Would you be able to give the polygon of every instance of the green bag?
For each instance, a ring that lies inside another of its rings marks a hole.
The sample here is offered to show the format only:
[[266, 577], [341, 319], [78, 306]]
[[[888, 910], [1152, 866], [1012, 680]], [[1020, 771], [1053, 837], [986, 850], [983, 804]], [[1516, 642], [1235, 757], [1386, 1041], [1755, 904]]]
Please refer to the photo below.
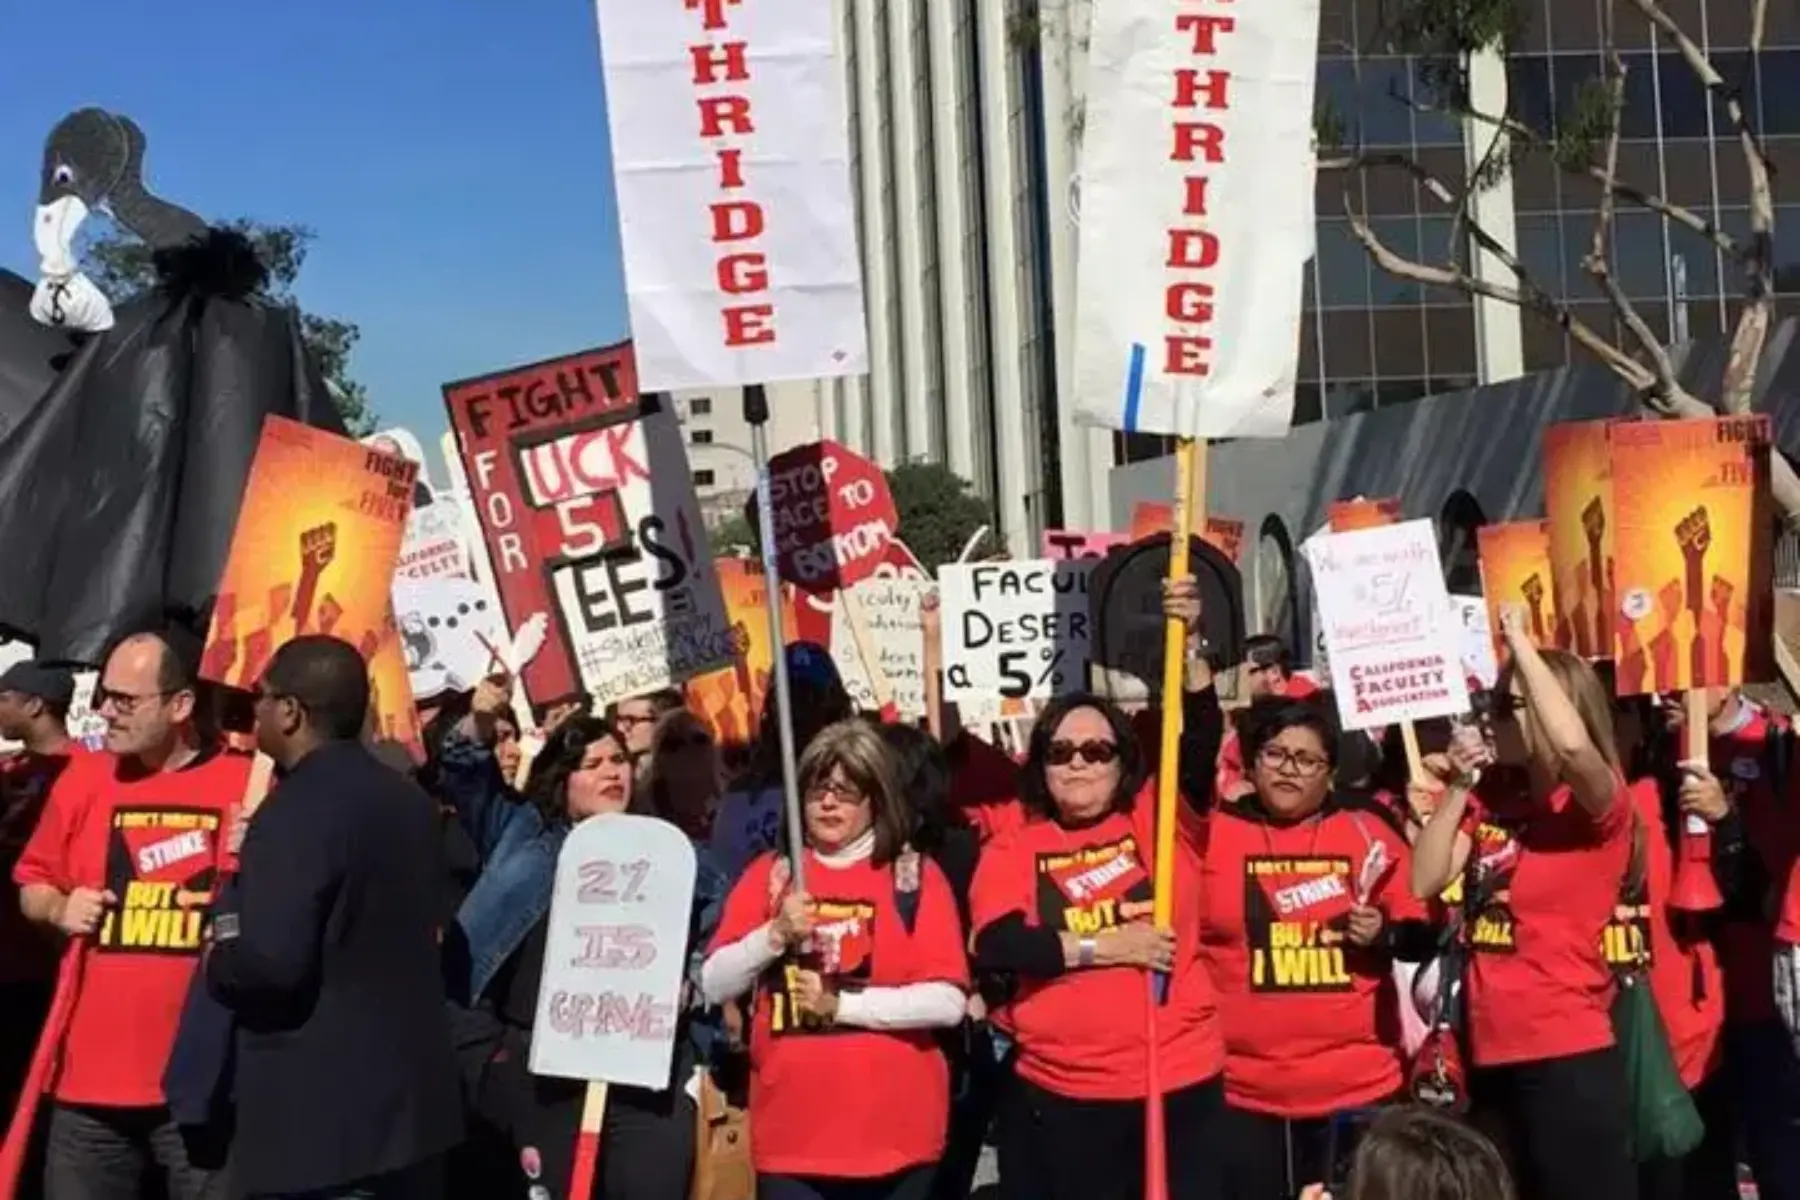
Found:
[[1625, 1065], [1636, 1161], [1679, 1158], [1696, 1148], [1704, 1137], [1704, 1126], [1691, 1097], [1681, 1080], [1669, 1046], [1668, 1037], [1643, 972], [1633, 971], [1621, 975], [1611, 1014], [1616, 1039]]

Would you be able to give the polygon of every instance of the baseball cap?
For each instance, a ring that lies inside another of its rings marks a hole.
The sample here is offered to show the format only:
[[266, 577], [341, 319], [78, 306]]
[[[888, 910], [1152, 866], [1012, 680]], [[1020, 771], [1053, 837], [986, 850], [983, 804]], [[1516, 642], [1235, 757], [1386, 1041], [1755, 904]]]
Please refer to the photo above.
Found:
[[0, 674], [0, 691], [8, 691], [39, 698], [52, 705], [66, 709], [72, 703], [74, 692], [73, 674], [67, 668], [34, 660], [28, 660], [15, 663]]

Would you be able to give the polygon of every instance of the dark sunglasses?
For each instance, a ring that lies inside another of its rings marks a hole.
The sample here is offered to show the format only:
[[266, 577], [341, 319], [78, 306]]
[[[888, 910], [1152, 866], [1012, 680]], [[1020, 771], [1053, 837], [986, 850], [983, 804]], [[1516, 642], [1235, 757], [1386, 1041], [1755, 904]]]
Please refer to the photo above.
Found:
[[1078, 758], [1085, 763], [1100, 766], [1114, 762], [1118, 755], [1117, 746], [1111, 742], [1099, 740], [1089, 740], [1078, 743], [1064, 740], [1056, 740], [1049, 744], [1046, 754], [1047, 765], [1060, 767], [1074, 764]]

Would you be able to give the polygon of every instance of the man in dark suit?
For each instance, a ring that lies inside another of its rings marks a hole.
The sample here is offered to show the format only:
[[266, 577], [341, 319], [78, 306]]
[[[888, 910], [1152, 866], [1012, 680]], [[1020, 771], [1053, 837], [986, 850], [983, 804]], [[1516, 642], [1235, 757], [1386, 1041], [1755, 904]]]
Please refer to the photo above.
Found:
[[420, 789], [371, 755], [361, 741], [371, 700], [366, 665], [352, 645], [329, 636], [302, 636], [280, 647], [256, 689], [258, 747], [275, 762], [278, 781], [244, 833], [237, 887], [221, 906], [207, 968], [208, 989], [237, 1016], [237, 1130], [231, 1165], [238, 1191], [250, 1197], [304, 1197], [308, 1200], [438, 1200], [442, 1193], [440, 1156], [461, 1139], [458, 1084], [444, 1008], [436, 932], [441, 869], [436, 808]]

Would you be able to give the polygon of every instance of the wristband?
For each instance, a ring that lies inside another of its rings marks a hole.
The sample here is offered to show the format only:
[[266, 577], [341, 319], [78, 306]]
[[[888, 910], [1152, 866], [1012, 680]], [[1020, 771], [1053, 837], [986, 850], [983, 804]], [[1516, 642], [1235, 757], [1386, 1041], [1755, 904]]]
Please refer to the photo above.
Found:
[[1082, 937], [1078, 943], [1078, 966], [1084, 968], [1090, 968], [1095, 965], [1097, 953], [1097, 940], [1092, 937]]

